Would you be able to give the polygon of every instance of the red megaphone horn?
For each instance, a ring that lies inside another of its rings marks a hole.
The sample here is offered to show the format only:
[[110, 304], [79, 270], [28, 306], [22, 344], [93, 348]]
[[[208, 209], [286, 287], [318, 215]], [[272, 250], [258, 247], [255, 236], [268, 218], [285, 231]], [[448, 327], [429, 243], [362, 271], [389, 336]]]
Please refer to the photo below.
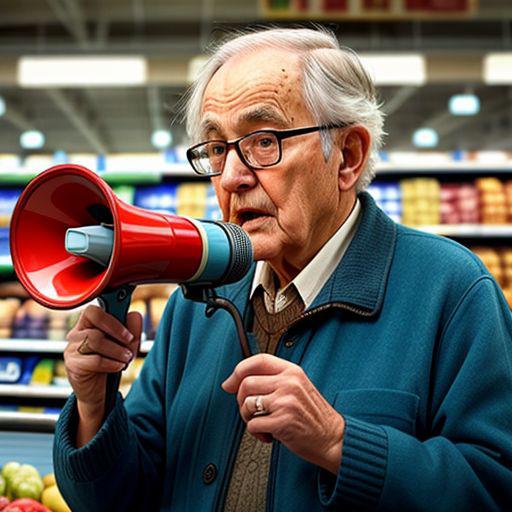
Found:
[[[22, 284], [36, 301], [47, 307], [58, 309], [72, 308], [94, 299], [104, 292], [126, 285], [154, 282], [172, 282], [223, 283], [237, 281], [247, 272], [252, 260], [252, 252], [249, 240], [241, 228], [229, 223], [202, 222], [192, 219], [149, 211], [129, 205], [117, 198], [110, 187], [96, 173], [77, 165], [59, 165], [51, 168], [35, 177], [23, 191], [14, 210], [10, 230], [10, 246], [15, 271]], [[65, 242], [67, 229], [92, 225], [108, 226], [113, 230], [113, 244], [109, 262], [105, 267], [88, 258], [67, 252]]]

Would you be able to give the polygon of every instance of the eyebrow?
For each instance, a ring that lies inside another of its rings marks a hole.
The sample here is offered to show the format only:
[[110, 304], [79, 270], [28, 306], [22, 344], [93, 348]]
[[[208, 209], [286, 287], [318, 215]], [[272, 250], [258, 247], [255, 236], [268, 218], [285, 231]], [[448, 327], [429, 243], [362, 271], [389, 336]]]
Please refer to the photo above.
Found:
[[[271, 123], [279, 128], [287, 128], [288, 124], [285, 118], [280, 115], [275, 109], [270, 106], [263, 105], [255, 108], [244, 111], [239, 117], [239, 121], [243, 123], [266, 122]], [[207, 137], [211, 132], [217, 132], [222, 138], [223, 134], [223, 130], [219, 123], [213, 118], [206, 116], [202, 121], [200, 127], [200, 132], [203, 137]]]
[[269, 122], [276, 125], [281, 128], [289, 127], [287, 121], [273, 108], [271, 106], [263, 105], [264, 106], [259, 106], [253, 109], [247, 110], [240, 116], [240, 121], [245, 122]]

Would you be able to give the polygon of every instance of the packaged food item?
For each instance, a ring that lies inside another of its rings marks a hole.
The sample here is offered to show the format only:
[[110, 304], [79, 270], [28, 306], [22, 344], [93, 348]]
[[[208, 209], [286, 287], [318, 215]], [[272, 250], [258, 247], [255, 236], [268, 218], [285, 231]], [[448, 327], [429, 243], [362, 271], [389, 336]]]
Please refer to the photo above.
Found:
[[402, 202], [402, 222], [407, 225], [413, 226], [432, 225], [438, 225], [441, 220], [440, 206], [441, 202], [441, 189], [438, 180], [431, 178], [415, 178], [400, 181]]
[[30, 385], [51, 385], [53, 380], [54, 374], [55, 359], [41, 359], [34, 368], [30, 381]]
[[499, 179], [490, 177], [476, 179], [475, 184], [480, 193], [481, 217], [482, 224], [506, 224], [508, 219], [507, 198], [504, 185]]
[[0, 384], [13, 384], [17, 383], [20, 379], [22, 375], [23, 369], [23, 363], [21, 358], [15, 357], [0, 357]]

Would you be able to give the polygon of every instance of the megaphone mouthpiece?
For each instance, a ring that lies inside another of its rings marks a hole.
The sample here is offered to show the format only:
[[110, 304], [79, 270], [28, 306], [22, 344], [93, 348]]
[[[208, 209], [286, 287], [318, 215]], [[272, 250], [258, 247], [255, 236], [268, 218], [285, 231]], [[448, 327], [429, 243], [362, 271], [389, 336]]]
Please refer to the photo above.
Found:
[[114, 234], [112, 229], [99, 225], [94, 226], [88, 226], [76, 228], [71, 228], [66, 231], [65, 246], [67, 251], [72, 254], [86, 257], [98, 263], [104, 267], [108, 266], [112, 254], [114, 242]]

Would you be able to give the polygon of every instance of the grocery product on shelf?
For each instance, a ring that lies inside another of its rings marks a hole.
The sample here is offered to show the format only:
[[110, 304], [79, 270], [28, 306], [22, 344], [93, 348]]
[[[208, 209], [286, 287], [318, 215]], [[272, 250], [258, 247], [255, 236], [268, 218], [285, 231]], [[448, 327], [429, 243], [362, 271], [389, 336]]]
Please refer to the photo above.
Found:
[[[70, 311], [53, 310], [45, 308], [31, 299], [6, 298], [0, 300], [0, 339], [13, 339], [13, 343], [18, 339], [53, 340], [60, 341], [65, 340], [67, 333], [76, 323], [83, 307]], [[143, 325], [144, 339], [153, 339], [165, 305], [170, 295], [178, 286], [171, 284], [151, 284], [136, 287], [130, 309], [134, 311], [139, 311], [143, 317]], [[14, 287], [9, 282], [0, 284], [0, 293], [3, 287], [10, 289]], [[40, 350], [45, 350], [43, 345]]]
[[483, 224], [506, 224], [508, 219], [507, 197], [505, 193], [505, 187], [503, 183], [496, 178], [481, 178], [475, 181], [475, 184], [480, 193], [480, 208]]
[[436, 179], [428, 178], [418, 178], [414, 179], [408, 179], [400, 181], [402, 201], [402, 223], [413, 226], [420, 225], [436, 225], [440, 223], [440, 204], [441, 200], [440, 185]]
[[378, 206], [396, 222], [401, 222], [402, 207], [401, 198], [401, 192], [400, 185], [396, 183], [388, 184], [377, 183], [376, 182], [368, 187], [368, 192], [372, 195]]
[[12, 333], [12, 326], [17, 312], [20, 306], [20, 300], [15, 298], [8, 298], [6, 299], [0, 299], [0, 338], [7, 338], [11, 337]]
[[4, 227], [9, 225], [11, 215], [15, 205], [21, 193], [21, 189], [17, 188], [9, 188], [0, 190], [0, 226]]
[[497, 249], [489, 247], [471, 247], [472, 251], [480, 258], [489, 271], [494, 277], [501, 287], [505, 296], [511, 308], [512, 308], [512, 249]]
[[480, 222], [480, 201], [478, 188], [471, 184], [441, 184], [441, 224], [459, 224], [463, 223], [476, 224]]
[[151, 210], [161, 210], [172, 214], [176, 214], [177, 204], [177, 186], [174, 184], [167, 184], [160, 184], [162, 185], [139, 187], [136, 190], [134, 200], [134, 205], [143, 208]]
[[135, 358], [125, 371], [122, 373], [119, 391], [120, 391], [123, 396], [126, 396], [132, 384], [138, 376], [142, 368], [144, 362], [144, 358]]

